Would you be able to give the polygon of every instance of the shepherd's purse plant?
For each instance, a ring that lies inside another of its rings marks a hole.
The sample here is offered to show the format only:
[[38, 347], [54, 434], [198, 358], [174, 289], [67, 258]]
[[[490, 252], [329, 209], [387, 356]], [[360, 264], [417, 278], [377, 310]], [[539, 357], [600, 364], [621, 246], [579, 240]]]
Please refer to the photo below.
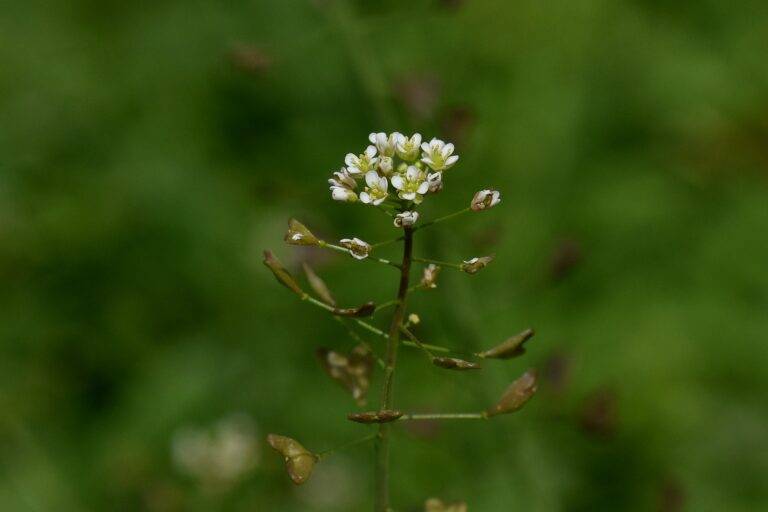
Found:
[[[390, 493], [390, 466], [391, 430], [395, 424], [406, 421], [471, 419], [486, 420], [517, 411], [533, 396], [537, 389], [535, 369], [530, 369], [508, 386], [496, 403], [476, 412], [419, 413], [402, 410], [395, 405], [393, 388], [400, 345], [420, 351], [432, 365], [451, 371], [473, 371], [481, 369], [480, 360], [514, 358], [525, 354], [524, 344], [534, 335], [530, 328], [485, 351], [469, 353], [423, 342], [412, 332], [421, 319], [414, 313], [408, 313], [407, 300], [410, 293], [435, 289], [440, 270], [445, 268], [471, 274], [481, 271], [495, 259], [493, 255], [472, 257], [460, 262], [443, 262], [413, 255], [414, 237], [418, 231], [468, 213], [479, 213], [497, 207], [502, 200], [497, 190], [485, 189], [476, 192], [467, 206], [453, 213], [424, 222], [418, 210], [425, 199], [439, 193], [459, 158], [453, 144], [434, 138], [425, 143], [418, 132], [410, 137], [396, 133], [370, 133], [370, 143], [361, 154], [346, 154], [345, 165], [328, 179], [332, 200], [376, 208], [387, 214], [399, 235], [389, 240], [371, 244], [355, 236], [343, 238], [334, 243], [318, 238], [301, 222], [291, 218], [284, 241], [291, 245], [310, 246], [346, 253], [354, 260], [372, 262], [395, 268], [399, 274], [396, 298], [378, 305], [368, 302], [356, 307], [340, 307], [325, 282], [305, 263], [304, 269], [311, 292], [306, 291], [269, 249], [264, 254], [264, 263], [281, 283], [304, 301], [328, 312], [333, 319], [343, 325], [355, 344], [349, 354], [326, 348], [317, 349], [321, 366], [330, 378], [337, 382], [348, 392], [359, 407], [365, 407], [374, 368], [378, 366], [383, 373], [378, 408], [349, 414], [347, 420], [376, 427], [373, 433], [335, 449], [317, 452], [311, 451], [293, 438], [274, 434], [268, 436], [268, 443], [285, 458], [289, 477], [297, 485], [305, 482], [311, 475], [316, 464], [339, 449], [371, 442], [375, 445], [375, 512], [391, 512]], [[464, 503], [445, 504], [437, 498], [428, 498], [424, 504], [425, 512], [461, 512], [467, 509]], [[402, 243], [402, 259], [398, 262], [378, 257], [375, 250], [393, 243]], [[382, 329], [363, 319], [392, 309], [388, 328]], [[415, 264], [423, 265], [420, 282], [412, 285], [411, 276]], [[367, 338], [378, 340], [372, 344]]]

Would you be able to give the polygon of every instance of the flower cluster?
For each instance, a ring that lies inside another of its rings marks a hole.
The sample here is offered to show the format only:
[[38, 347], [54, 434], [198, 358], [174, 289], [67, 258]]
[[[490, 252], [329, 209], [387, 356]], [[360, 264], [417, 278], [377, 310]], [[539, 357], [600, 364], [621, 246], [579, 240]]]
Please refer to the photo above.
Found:
[[412, 210], [422, 202], [426, 194], [439, 192], [443, 186], [443, 172], [453, 166], [460, 157], [454, 154], [454, 145], [435, 138], [428, 142], [422, 142], [422, 136], [417, 133], [409, 137], [397, 132], [389, 134], [381, 132], [369, 134], [370, 145], [360, 154], [348, 153], [345, 158], [345, 165], [328, 180], [333, 200], [347, 202], [360, 202], [379, 207], [397, 208], [399, 213], [393, 218], [395, 227], [411, 226], [418, 220], [418, 213]]

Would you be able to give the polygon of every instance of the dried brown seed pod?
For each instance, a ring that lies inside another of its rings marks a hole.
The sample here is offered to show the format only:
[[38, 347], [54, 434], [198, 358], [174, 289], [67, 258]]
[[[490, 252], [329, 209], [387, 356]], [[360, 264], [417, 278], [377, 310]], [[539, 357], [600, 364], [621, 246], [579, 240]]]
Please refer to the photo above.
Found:
[[529, 328], [524, 331], [516, 335], [511, 337], [499, 345], [488, 350], [475, 355], [485, 358], [507, 359], [517, 357], [523, 355], [526, 350], [523, 344], [532, 337], [535, 333], [534, 329]]
[[385, 423], [396, 421], [404, 415], [401, 411], [386, 410], [383, 411], [356, 413], [348, 415], [348, 419], [355, 422], [364, 424]]
[[270, 250], [265, 250], [263, 263], [272, 271], [278, 281], [279, 282], [302, 297], [304, 292], [293, 277], [279, 260], [274, 255]]
[[433, 357], [432, 362], [434, 365], [442, 368], [454, 370], [471, 370], [482, 369], [479, 364], [457, 358], [447, 357]]
[[530, 369], [511, 384], [505, 391], [497, 403], [485, 412], [488, 417], [514, 412], [520, 409], [527, 403], [537, 390], [536, 373], [536, 369]]
[[303, 483], [310, 477], [314, 467], [319, 459], [317, 455], [309, 451], [305, 448], [297, 441], [288, 437], [275, 434], [269, 434], [267, 440], [271, 447], [281, 454], [285, 458], [287, 470], [290, 478], [295, 484], [299, 485]]
[[374, 364], [374, 358], [369, 349], [362, 345], [357, 345], [348, 356], [323, 348], [319, 349], [318, 356], [322, 367], [327, 374], [349, 392], [360, 407], [367, 403], [367, 395]]

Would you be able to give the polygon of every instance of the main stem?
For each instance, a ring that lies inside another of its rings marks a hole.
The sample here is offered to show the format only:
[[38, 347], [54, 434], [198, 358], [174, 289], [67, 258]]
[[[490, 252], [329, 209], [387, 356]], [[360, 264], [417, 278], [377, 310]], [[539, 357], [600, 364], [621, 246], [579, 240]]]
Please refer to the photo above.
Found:
[[[400, 330], [405, 315], [406, 299], [409, 289], [409, 278], [412, 258], [413, 238], [413, 228], [405, 227], [404, 232], [404, 245], [399, 287], [396, 307], [393, 314], [388, 334], [385, 359], [386, 366], [381, 410], [387, 410], [392, 408], [393, 398], [393, 381], [397, 358]], [[375, 512], [389, 512], [390, 457], [389, 453], [391, 424], [384, 423], [379, 426], [379, 435], [376, 445], [376, 483]]]

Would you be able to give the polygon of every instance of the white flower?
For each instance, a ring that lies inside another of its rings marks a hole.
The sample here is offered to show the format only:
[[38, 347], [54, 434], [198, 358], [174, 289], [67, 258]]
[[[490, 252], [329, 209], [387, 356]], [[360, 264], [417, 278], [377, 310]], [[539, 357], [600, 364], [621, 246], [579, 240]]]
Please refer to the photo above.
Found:
[[423, 152], [421, 160], [435, 171], [439, 171], [447, 169], [454, 165], [459, 158], [459, 155], [452, 155], [454, 149], [454, 145], [450, 143], [446, 144], [441, 140], [434, 138], [428, 143], [422, 143], [421, 146]]
[[432, 289], [437, 287], [436, 281], [441, 269], [442, 268], [434, 264], [430, 264], [425, 267], [423, 274], [423, 277], [418, 287]]
[[404, 160], [408, 161], [412, 161], [416, 160], [418, 156], [422, 138], [419, 133], [415, 133], [412, 137], [408, 138], [402, 134], [398, 134], [396, 141], [396, 151], [398, 156]]
[[380, 177], [376, 171], [368, 171], [365, 176], [365, 180], [368, 186], [365, 187], [365, 191], [360, 193], [360, 199], [363, 203], [370, 204], [377, 206], [384, 202], [388, 196], [388, 183], [386, 177]]
[[427, 179], [428, 184], [429, 182], [429, 193], [435, 193], [440, 192], [443, 188], [442, 176], [442, 172], [436, 172], [434, 173], [429, 173]]
[[332, 195], [332, 199], [337, 201], [348, 202], [357, 202], [358, 198], [357, 194], [353, 191], [345, 187], [331, 186]]
[[401, 136], [400, 132], [395, 132], [389, 135], [383, 132], [371, 133], [369, 136], [369, 141], [376, 146], [380, 155], [383, 156], [391, 157], [395, 155], [396, 142], [399, 136]]
[[426, 173], [415, 166], [409, 166], [404, 174], [393, 176], [391, 179], [393, 187], [399, 191], [398, 196], [402, 199], [412, 201], [417, 204], [421, 203], [423, 199], [423, 194], [427, 193], [429, 189], [429, 184], [426, 180]]
[[350, 238], [341, 239], [340, 244], [349, 250], [350, 255], [357, 259], [363, 259], [367, 258], [371, 251], [371, 245], [356, 237], [349, 239]]
[[328, 182], [332, 187], [336, 187], [347, 188], [351, 190], [355, 189], [357, 185], [356, 181], [349, 173], [346, 169], [342, 167], [339, 171], [333, 173], [334, 178], [329, 179]]
[[501, 200], [500, 197], [500, 193], [496, 190], [490, 190], [486, 189], [477, 192], [474, 196], [471, 203], [471, 209], [475, 211], [480, 211], [491, 208], [499, 204]]
[[378, 162], [376, 155], [377, 150], [375, 146], [370, 145], [366, 148], [365, 152], [357, 156], [352, 153], [348, 153], [345, 158], [348, 173], [353, 176], [364, 174], [371, 170], [375, 169]]
[[396, 215], [394, 218], [394, 225], [397, 227], [402, 227], [413, 226], [419, 218], [419, 213], [415, 211], [406, 211]]
[[392, 157], [386, 156], [379, 156], [378, 168], [384, 176], [388, 176], [392, 174], [393, 168], [393, 161]]

